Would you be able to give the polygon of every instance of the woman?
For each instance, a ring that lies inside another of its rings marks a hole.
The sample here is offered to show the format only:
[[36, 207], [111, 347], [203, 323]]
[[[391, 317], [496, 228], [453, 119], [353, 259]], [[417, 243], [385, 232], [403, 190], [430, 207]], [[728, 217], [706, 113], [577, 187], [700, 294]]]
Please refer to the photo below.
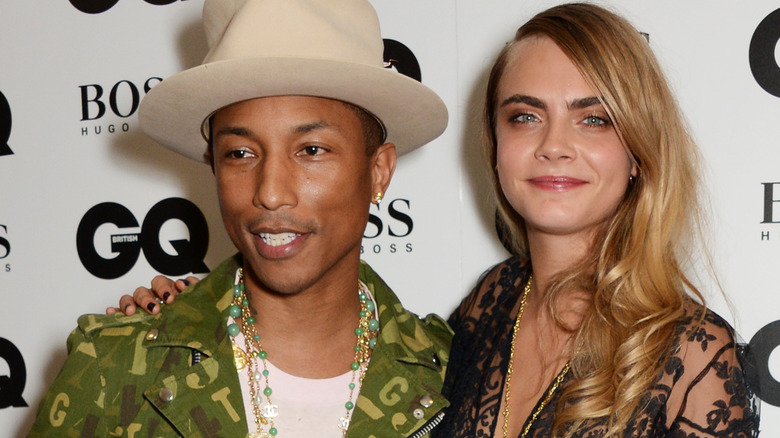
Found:
[[[757, 436], [758, 416], [756, 401], [745, 383], [732, 327], [704, 306], [702, 295], [684, 274], [686, 238], [698, 229], [696, 149], [649, 45], [628, 22], [603, 8], [586, 4], [568, 4], [545, 10], [521, 27], [497, 59], [489, 78], [484, 117], [487, 156], [494, 173], [494, 185], [508, 245], [515, 256], [490, 269], [449, 320], [455, 334], [446, 382], [451, 408], [434, 432], [439, 437], [507, 436], [516, 437], [718, 437]], [[160, 277], [152, 283], [158, 295], [168, 303], [182, 286]], [[135, 300], [155, 313], [158, 309], [147, 289], [139, 288]], [[119, 303], [126, 310], [135, 311], [128, 296]]]
[[497, 199], [509, 247], [515, 256], [489, 270], [449, 320], [455, 334], [445, 388], [452, 406], [435, 436], [588, 437], [688, 437], [757, 436], [758, 418], [755, 402], [745, 383], [731, 326], [704, 306], [702, 295], [684, 273], [686, 238], [697, 229], [696, 150], [658, 65], [646, 41], [627, 21], [602, 8], [587, 4], [567, 4], [542, 12], [521, 27], [499, 56], [489, 77], [484, 115], [485, 147], [493, 173]]

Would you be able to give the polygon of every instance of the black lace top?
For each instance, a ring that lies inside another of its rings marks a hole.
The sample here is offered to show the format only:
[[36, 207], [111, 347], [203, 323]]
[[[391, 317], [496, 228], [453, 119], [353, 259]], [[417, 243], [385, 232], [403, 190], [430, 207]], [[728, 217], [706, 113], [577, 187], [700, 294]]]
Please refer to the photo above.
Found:
[[[634, 419], [624, 432], [623, 437], [663, 437], [686, 438], [711, 437], [758, 437], [758, 401], [747, 386], [740, 362], [741, 348], [735, 344], [733, 330], [723, 318], [708, 310], [701, 324], [695, 324], [697, 315], [689, 315], [679, 322], [676, 341], [657, 382], [642, 401]], [[501, 435], [501, 425], [497, 423], [510, 349], [512, 328], [516, 314], [516, 304], [530, 271], [518, 258], [511, 258], [490, 270], [454, 313], [448, 321], [455, 332], [444, 391], [452, 404], [441, 423], [435, 430], [434, 437], [492, 437]], [[559, 389], [534, 422], [527, 437], [550, 438]], [[604, 435], [604, 419], [594, 419], [576, 432], [575, 437], [596, 438]], [[565, 387], [571, 376], [569, 372], [560, 386]], [[670, 398], [680, 402], [666, 404]]]

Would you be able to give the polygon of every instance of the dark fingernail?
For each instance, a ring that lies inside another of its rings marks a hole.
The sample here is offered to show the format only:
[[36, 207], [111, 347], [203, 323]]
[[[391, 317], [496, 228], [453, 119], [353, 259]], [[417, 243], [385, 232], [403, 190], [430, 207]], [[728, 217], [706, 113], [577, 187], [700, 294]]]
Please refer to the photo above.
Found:
[[190, 282], [186, 279], [182, 279], [181, 281], [187, 286], [191, 285], [190, 284]]
[[150, 313], [151, 312], [155, 309], [154, 308], [156, 303], [152, 302], [151, 302], [146, 306]]
[[163, 295], [163, 301], [167, 302], [168, 298], [170, 297], [170, 293], [169, 292], [165, 292]]
[[127, 303], [123, 308], [124, 311], [128, 310], [127, 309], [131, 304], [129, 303]]

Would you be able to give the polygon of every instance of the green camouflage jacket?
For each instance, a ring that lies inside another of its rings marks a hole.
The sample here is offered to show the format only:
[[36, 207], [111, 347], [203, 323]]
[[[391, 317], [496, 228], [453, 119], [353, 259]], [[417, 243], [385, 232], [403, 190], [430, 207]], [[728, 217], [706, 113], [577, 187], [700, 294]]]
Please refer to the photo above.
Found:
[[[156, 316], [140, 312], [130, 317], [114, 315], [83, 315], [68, 340], [68, 360], [40, 404], [30, 437], [247, 437], [247, 423], [230, 340], [225, 331], [235, 274], [240, 259], [237, 255], [227, 260], [190, 291], [180, 296]], [[451, 332], [444, 321], [436, 315], [421, 319], [403, 308], [394, 294], [375, 272], [362, 262], [359, 276], [373, 293], [378, 308], [381, 331], [353, 413], [348, 437], [420, 437], [439, 421], [448, 402], [440, 393], [449, 354]]]

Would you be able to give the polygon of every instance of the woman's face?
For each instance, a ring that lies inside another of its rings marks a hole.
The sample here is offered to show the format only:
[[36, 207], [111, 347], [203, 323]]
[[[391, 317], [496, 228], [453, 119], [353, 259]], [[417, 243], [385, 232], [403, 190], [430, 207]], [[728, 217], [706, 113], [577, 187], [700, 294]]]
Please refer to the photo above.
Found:
[[595, 227], [612, 215], [626, 190], [629, 177], [636, 172], [628, 154], [598, 97], [563, 51], [548, 37], [529, 37], [517, 43], [510, 54], [508, 64], [498, 84], [496, 115], [497, 169], [502, 190], [512, 207], [524, 218], [529, 237], [534, 233], [590, 236]]

